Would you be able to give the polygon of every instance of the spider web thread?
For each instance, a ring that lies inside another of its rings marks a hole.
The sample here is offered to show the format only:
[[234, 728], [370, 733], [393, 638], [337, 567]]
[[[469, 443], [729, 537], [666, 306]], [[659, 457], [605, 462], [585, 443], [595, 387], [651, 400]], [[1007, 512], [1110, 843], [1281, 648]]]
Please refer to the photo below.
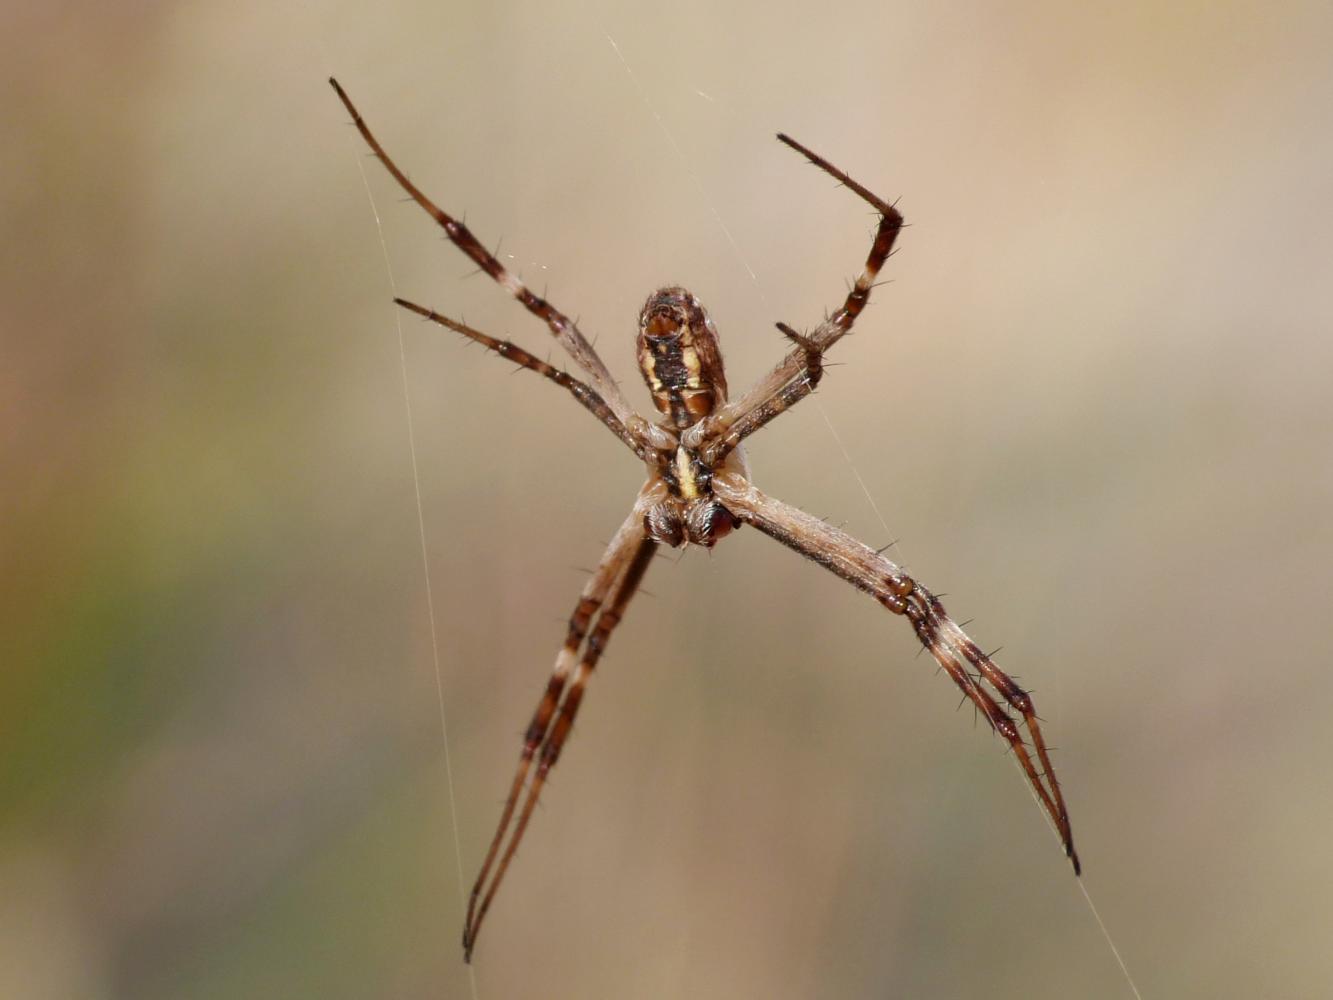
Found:
[[[396, 332], [408, 448], [412, 473], [425, 600], [428, 613], [433, 669], [443, 749], [447, 792], [453, 836], [460, 913], [465, 911], [464, 878], [461, 850], [461, 840], [442, 671], [420, 476], [405, 340], [400, 309], [393, 311]], [[353, 143], [351, 155], [356, 164], [374, 221], [388, 282], [393, 298], [397, 297], [396, 283], [381, 217], [366, 173], [363, 157], [359, 155], [354, 139], [349, 134], [349, 141]], [[468, 962], [466, 966], [472, 1000], [480, 1000], [475, 967]], [[326, 75], [332, 75], [329, 71], [331, 61], [322, 34], [316, 32], [316, 37], [324, 60]]]

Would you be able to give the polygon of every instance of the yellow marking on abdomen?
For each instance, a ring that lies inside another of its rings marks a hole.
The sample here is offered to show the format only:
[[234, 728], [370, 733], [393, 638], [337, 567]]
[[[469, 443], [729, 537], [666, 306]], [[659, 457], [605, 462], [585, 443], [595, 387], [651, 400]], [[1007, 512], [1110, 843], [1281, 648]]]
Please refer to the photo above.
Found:
[[640, 351], [640, 366], [652, 392], [656, 394], [663, 391], [663, 385], [656, 373], [656, 358], [651, 349], [645, 348]]
[[681, 359], [687, 371], [687, 376], [685, 387], [691, 389], [701, 389], [700, 377], [701, 369], [701, 364], [698, 353], [692, 344], [685, 345], [681, 346]]

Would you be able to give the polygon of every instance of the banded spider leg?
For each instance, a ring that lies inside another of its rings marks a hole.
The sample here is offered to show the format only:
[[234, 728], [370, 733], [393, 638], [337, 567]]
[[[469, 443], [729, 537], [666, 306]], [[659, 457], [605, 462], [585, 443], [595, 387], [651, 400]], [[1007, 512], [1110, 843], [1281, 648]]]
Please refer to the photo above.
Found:
[[[465, 959], [469, 961], [479, 930], [526, 829], [549, 772], [556, 763], [576, 717], [587, 683], [655, 554], [657, 544], [645, 536], [643, 525], [647, 504], [640, 498], [608, 547], [596, 570], [585, 586], [569, 622], [565, 643], [560, 651], [546, 689], [526, 730], [519, 762], [497, 828], [470, 894], [463, 939]], [[534, 758], [538, 764], [529, 784], [528, 780]], [[515, 810], [521, 796], [524, 802], [515, 819]], [[508, 833], [508, 844], [501, 856], [500, 849]], [[494, 877], [487, 881], [494, 865]]]
[[[874, 598], [893, 613], [907, 617], [920, 641], [995, 731], [1008, 742], [1039, 802], [1053, 823], [1077, 875], [1082, 866], [1074, 847], [1068, 814], [1030, 696], [997, 666], [948, 615], [940, 601], [887, 557], [818, 518], [768, 496], [740, 477], [722, 473], [713, 479], [713, 489], [726, 508], [748, 524], [846, 580]], [[1022, 717], [1042, 769], [1036, 767], [1017, 723], [980, 682], [984, 679]]]

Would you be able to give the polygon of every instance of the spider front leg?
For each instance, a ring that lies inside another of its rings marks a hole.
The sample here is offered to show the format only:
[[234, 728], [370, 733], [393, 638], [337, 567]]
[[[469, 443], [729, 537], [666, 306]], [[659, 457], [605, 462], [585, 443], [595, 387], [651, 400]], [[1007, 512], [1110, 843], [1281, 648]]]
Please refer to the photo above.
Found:
[[[919, 640], [994, 729], [1009, 743], [1032, 789], [1056, 829], [1077, 875], [1082, 869], [1073, 844], [1070, 821], [1030, 697], [992, 662], [947, 614], [937, 598], [883, 555], [820, 519], [762, 493], [742, 477], [728, 471], [714, 476], [712, 483], [716, 498], [737, 518], [842, 577], [896, 614], [908, 617]], [[1038, 771], [1018, 724], [981, 683], [984, 679], [1020, 715], [1042, 768]], [[975, 677], [965, 663], [979, 672]]]
[[[571, 729], [583, 697], [585, 686], [655, 553], [656, 544], [644, 535], [645, 498], [641, 496], [584, 588], [568, 626], [567, 636], [543, 695], [526, 730], [520, 760], [496, 830], [470, 896], [463, 938], [465, 960], [470, 961], [480, 927], [523, 837], [551, 767], [555, 765]], [[534, 758], [538, 762], [531, 784], [527, 784]], [[521, 809], [515, 810], [528, 785]], [[508, 843], [500, 854], [507, 835]]]
[[465, 224], [439, 207], [419, 189], [387, 154], [337, 80], [331, 77], [329, 82], [351, 117], [354, 125], [372, 152], [403, 190], [440, 225], [451, 242], [483, 271], [546, 325], [552, 335], [591, 379], [596, 392], [620, 423], [630, 434], [644, 443], [660, 449], [674, 446], [674, 441], [659, 428], [649, 423], [630, 407], [602, 360], [574, 322], [552, 303], [534, 293], [487, 250]]
[[509, 341], [498, 339], [434, 311], [401, 298], [395, 298], [394, 303], [482, 345], [502, 357], [539, 374], [570, 392], [578, 402], [586, 408], [642, 460], [649, 461], [656, 455], [648, 444], [627, 430], [598, 393], [590, 386], [576, 379]]
[[776, 137], [870, 204], [880, 216], [872, 244], [863, 267], [841, 306], [808, 335], [801, 335], [782, 323], [776, 325], [795, 346], [793, 350], [767, 375], [742, 396], [720, 408], [686, 433], [682, 443], [699, 450], [703, 462], [716, 466], [740, 441], [813, 392], [822, 374], [822, 355], [849, 331], [868, 302], [878, 273], [890, 255], [904, 221], [895, 207], [874, 194], [820, 156], [783, 133]]

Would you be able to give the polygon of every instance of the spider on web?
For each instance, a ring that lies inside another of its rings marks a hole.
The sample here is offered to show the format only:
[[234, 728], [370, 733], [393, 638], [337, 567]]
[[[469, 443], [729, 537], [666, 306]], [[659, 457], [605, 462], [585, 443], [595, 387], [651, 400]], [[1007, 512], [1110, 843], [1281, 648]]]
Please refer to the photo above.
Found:
[[820, 519], [765, 494], [752, 485], [742, 441], [815, 390], [823, 373], [823, 354], [850, 330], [868, 301], [879, 270], [890, 255], [904, 220], [897, 210], [817, 154], [783, 133], [776, 137], [873, 207], [880, 218], [864, 267], [839, 308], [808, 334], [776, 323], [793, 348], [770, 372], [736, 400], [730, 400], [716, 328], [698, 299], [682, 287], [662, 287], [649, 296], [639, 316], [636, 360], [662, 419], [652, 423], [631, 408], [603, 362], [573, 321], [548, 301], [534, 294], [478, 241], [468, 228], [428, 199], [387, 155], [337, 81], [329, 80], [370, 149], [409, 196], [442, 227], [450, 241], [545, 325], [588, 380], [579, 380], [521, 348], [408, 301], [395, 298], [398, 305], [462, 335], [563, 387], [644, 463], [648, 478], [582, 591], [544, 693], [525, 732], [520, 759], [494, 835], [470, 895], [462, 943], [469, 962], [480, 928], [524, 834], [551, 767], [556, 764], [584, 697], [586, 685], [659, 546], [712, 546], [738, 527], [747, 524], [829, 570], [909, 622], [919, 640], [995, 731], [1008, 742], [1042, 808], [1051, 819], [1077, 875], [1080, 870], [1067, 811], [1031, 699], [948, 615], [938, 598], [884, 555]]

